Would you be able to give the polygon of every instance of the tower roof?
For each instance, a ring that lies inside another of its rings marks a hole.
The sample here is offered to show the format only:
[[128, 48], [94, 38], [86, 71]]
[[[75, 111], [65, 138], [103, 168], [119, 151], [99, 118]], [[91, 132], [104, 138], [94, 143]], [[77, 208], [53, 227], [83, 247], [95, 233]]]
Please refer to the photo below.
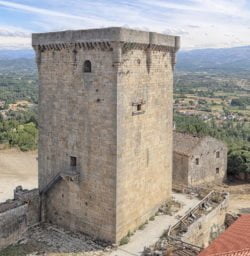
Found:
[[120, 42], [140, 44], [145, 44], [161, 46], [174, 48], [177, 51], [180, 47], [180, 37], [167, 35], [154, 32], [142, 31], [120, 27], [111, 27], [107, 28], [94, 29], [80, 30], [70, 30], [57, 32], [41, 33], [36, 33], [32, 34], [32, 45], [34, 46], [55, 44], [72, 43], [77, 43], [100, 42]]

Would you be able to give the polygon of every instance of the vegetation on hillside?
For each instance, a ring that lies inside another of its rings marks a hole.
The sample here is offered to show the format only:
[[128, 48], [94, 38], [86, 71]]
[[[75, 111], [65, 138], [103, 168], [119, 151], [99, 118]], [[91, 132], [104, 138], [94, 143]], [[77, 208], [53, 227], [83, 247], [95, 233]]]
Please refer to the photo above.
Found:
[[0, 107], [3, 109], [8, 107], [8, 104], [15, 103], [19, 100], [26, 100], [32, 103], [33, 103], [37, 104], [38, 100], [38, 89], [36, 77], [33, 75], [10, 74], [9, 74], [10, 73], [3, 75], [0, 74], [0, 101], [5, 103], [3, 107]]
[[37, 148], [37, 138], [38, 134], [37, 123], [37, 109], [33, 109], [26, 111], [10, 111], [8, 114], [8, 118], [4, 119], [2, 115], [0, 115], [0, 144], [6, 144], [12, 147], [19, 147], [23, 151], [33, 150]]
[[206, 136], [206, 135], [214, 137], [223, 141], [227, 144], [229, 149], [228, 154], [228, 173], [232, 175], [236, 175], [242, 172], [246, 172], [250, 173], [250, 129], [248, 125], [243, 123], [234, 124], [233, 122], [229, 121], [223, 122], [221, 126], [217, 125], [214, 121], [209, 122], [205, 122], [198, 117], [192, 116], [188, 116], [177, 114], [175, 114], [174, 119], [176, 126], [176, 130], [182, 132], [187, 132], [195, 135], [202, 136]]

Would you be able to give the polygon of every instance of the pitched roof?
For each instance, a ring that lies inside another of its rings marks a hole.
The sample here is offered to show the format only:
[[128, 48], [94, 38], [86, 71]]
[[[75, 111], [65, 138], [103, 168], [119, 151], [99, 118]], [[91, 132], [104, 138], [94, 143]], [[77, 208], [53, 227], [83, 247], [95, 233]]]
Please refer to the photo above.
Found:
[[250, 214], [246, 214], [248, 215], [243, 215], [236, 221], [223, 233], [216, 239], [205, 249], [198, 256], [250, 256]]
[[204, 137], [200, 137], [185, 133], [175, 132], [174, 131], [173, 143], [174, 149], [173, 147], [174, 152], [184, 155], [185, 155], [189, 156], [192, 152], [193, 149], [201, 142]]

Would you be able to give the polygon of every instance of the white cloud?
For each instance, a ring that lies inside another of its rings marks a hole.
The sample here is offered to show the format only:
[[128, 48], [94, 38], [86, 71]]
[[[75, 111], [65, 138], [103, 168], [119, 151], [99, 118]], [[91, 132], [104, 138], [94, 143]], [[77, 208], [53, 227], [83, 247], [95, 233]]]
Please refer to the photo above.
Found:
[[31, 48], [31, 38], [29, 37], [24, 37], [14, 36], [16, 37], [10, 36], [11, 37], [5, 36], [1, 36], [0, 34], [0, 48], [9, 49], [27, 49]]
[[[155, 31], [168, 34], [181, 35], [182, 48], [225, 47], [236, 46], [250, 44], [249, 21], [250, 23], [250, 9], [246, 8], [247, 0], [183, 0], [182, 3], [172, 0], [139, 0], [135, 1], [123, 0], [112, 2], [105, 0], [69, 0], [65, 1], [61, 0], [44, 0], [43, 4], [46, 8], [0, 0], [0, 6], [17, 11], [26, 12], [33, 15], [33, 17], [29, 24], [35, 32], [63, 30], [70, 29], [82, 29], [98, 27], [117, 26], [125, 26], [136, 29]], [[20, 45], [30, 44], [29, 36], [31, 32], [24, 29], [4, 26], [0, 24], [0, 34], [1, 38], [0, 47], [5, 44]], [[31, 0], [25, 2], [31, 4]]]
[[17, 27], [2, 25], [0, 25], [0, 48], [30, 48], [31, 40], [31, 31], [21, 28]]
[[30, 38], [31, 34], [31, 31], [30, 31], [20, 28], [9, 26], [0, 26], [0, 36], [5, 37], [15, 37]]
[[1, 5], [3, 6], [12, 8], [24, 11], [31, 13], [40, 14], [40, 15], [58, 17], [71, 19], [85, 21], [90, 22], [88, 21], [93, 22], [93, 20], [86, 17], [84, 17], [76, 15], [72, 15], [67, 13], [55, 11], [50, 10], [41, 8], [34, 7], [22, 4], [15, 3], [6, 1], [0, 1], [0, 7]]
[[189, 35], [189, 32], [187, 30], [181, 29], [177, 29], [167, 28], [161, 32], [164, 34], [175, 35], [181, 36], [188, 35]]

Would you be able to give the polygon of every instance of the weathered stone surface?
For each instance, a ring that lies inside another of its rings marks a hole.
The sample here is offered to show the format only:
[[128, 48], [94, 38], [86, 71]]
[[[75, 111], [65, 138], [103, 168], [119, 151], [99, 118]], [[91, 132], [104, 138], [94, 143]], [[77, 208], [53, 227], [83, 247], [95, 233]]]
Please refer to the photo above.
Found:
[[200, 186], [200, 185], [213, 182], [220, 183], [226, 180], [227, 162], [227, 146], [222, 142], [214, 138], [208, 136], [206, 137], [195, 137], [191, 135], [187, 134], [177, 133], [177, 131], [174, 135], [174, 139], [173, 172], [173, 184], [179, 186], [177, 185], [192, 186]]
[[[36, 51], [40, 82], [39, 99], [39, 186], [40, 192], [58, 173], [70, 170], [70, 157], [77, 157], [76, 171], [80, 173], [79, 183], [62, 180], [55, 184], [46, 195], [46, 220], [72, 230], [77, 230], [108, 241], [117, 242], [130, 231], [136, 228], [154, 213], [163, 202], [171, 196], [172, 170], [172, 108], [173, 86], [173, 69], [175, 61], [175, 53], [179, 47], [179, 38], [150, 32], [137, 31], [123, 28], [108, 28], [95, 30], [70, 31], [33, 35], [33, 46]], [[91, 62], [91, 73], [84, 73], [84, 63], [87, 60]]]
[[0, 203], [0, 249], [17, 242], [18, 240], [22, 238], [23, 234], [27, 231], [28, 227], [33, 225], [39, 222], [39, 201], [38, 190], [36, 189], [28, 191], [29, 190], [22, 190], [22, 186], [15, 190], [14, 200], [9, 200], [4, 203]]
[[198, 246], [204, 247], [208, 246], [210, 242], [216, 238], [219, 234], [223, 232], [225, 227], [224, 225], [225, 219], [225, 215], [228, 209], [229, 200], [229, 196], [226, 196], [224, 200], [218, 204], [215, 208], [210, 210], [210, 212], [207, 208], [208, 214], [205, 214], [191, 224], [188, 228], [187, 232], [182, 236], [182, 240], [189, 243], [194, 244]]

